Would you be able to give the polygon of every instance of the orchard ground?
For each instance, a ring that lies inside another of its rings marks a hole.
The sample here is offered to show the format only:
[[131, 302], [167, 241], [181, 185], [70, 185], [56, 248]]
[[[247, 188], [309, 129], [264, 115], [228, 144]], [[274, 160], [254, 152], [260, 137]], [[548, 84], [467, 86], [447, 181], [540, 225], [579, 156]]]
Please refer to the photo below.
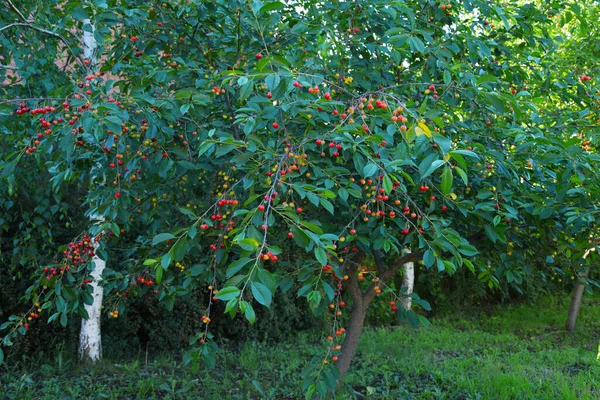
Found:
[[[600, 297], [585, 295], [576, 333], [570, 336], [564, 330], [568, 298], [566, 294], [560, 297], [547, 297], [531, 304], [502, 306], [432, 319], [432, 326], [414, 331], [407, 326], [367, 330], [361, 338], [355, 362], [336, 398], [410, 399], [600, 399], [598, 347], [600, 336]], [[216, 368], [193, 375], [174, 354], [143, 355], [127, 361], [111, 355], [96, 367], [80, 366], [68, 351], [59, 352], [52, 358], [26, 359], [7, 370], [6, 365], [0, 372], [0, 394], [7, 399], [193, 399], [300, 399], [305, 397], [301, 385], [303, 369], [312, 358], [322, 355], [323, 338], [302, 334], [295, 338], [275, 344], [252, 342], [222, 346]]]

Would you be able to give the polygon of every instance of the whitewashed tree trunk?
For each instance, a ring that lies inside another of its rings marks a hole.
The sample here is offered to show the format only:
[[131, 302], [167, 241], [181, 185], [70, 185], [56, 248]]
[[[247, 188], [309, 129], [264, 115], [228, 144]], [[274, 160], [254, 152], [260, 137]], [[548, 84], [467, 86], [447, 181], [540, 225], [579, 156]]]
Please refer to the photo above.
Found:
[[[92, 281], [90, 284], [93, 290], [92, 294], [93, 304], [84, 306], [88, 314], [88, 319], [82, 319], [80, 335], [79, 354], [81, 360], [88, 360], [94, 363], [100, 360], [102, 355], [101, 336], [101, 314], [103, 298], [103, 289], [100, 283], [102, 274], [106, 266], [106, 262], [97, 255], [98, 243], [93, 241], [94, 253], [92, 260], [93, 270], [90, 275]], [[95, 68], [96, 60], [97, 43], [94, 36], [94, 28], [89, 19], [84, 19], [83, 24], [84, 58], [89, 61], [90, 68]], [[98, 215], [91, 215], [89, 220], [103, 222], [104, 218]]]
[[[414, 262], [409, 262], [403, 265], [403, 271], [402, 288], [407, 288], [407, 290], [404, 294], [407, 296], [413, 293], [414, 287], [415, 274], [414, 267]], [[412, 300], [410, 297], [406, 297], [401, 300], [402, 305], [406, 310], [410, 310], [412, 305]], [[403, 255], [410, 253], [409, 249], [404, 249]]]
[[101, 314], [103, 298], [103, 289], [100, 285], [101, 276], [106, 266], [106, 262], [99, 257], [96, 253], [99, 244], [93, 241], [94, 255], [92, 259], [92, 263], [94, 268], [90, 275], [92, 280], [90, 284], [92, 290], [93, 304], [84, 306], [88, 314], [88, 319], [82, 319], [80, 335], [79, 354], [81, 360], [88, 360], [94, 363], [100, 360], [102, 355], [101, 336]]
[[89, 19], [83, 19], [83, 30], [84, 58], [90, 62], [89, 64], [91, 68], [94, 68], [96, 64], [96, 60], [97, 42], [94, 35], [94, 27]]

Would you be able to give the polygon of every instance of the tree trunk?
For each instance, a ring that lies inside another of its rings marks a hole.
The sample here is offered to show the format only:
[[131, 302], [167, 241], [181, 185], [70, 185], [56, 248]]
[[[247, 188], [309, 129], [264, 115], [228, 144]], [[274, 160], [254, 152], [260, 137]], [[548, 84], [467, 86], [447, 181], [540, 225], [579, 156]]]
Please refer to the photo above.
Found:
[[336, 364], [340, 371], [340, 376], [339, 381], [342, 381], [350, 366], [356, 350], [364, 325], [365, 319], [369, 303], [365, 304], [361, 301], [355, 301], [352, 307], [351, 315], [348, 327], [346, 330], [346, 335], [342, 347], [342, 352]]
[[576, 281], [575, 284], [571, 300], [566, 323], [566, 330], [571, 333], [574, 333], [583, 294], [585, 287], [582, 281], [586, 279], [589, 273], [589, 267], [586, 267]]
[[[102, 356], [101, 335], [101, 313], [103, 298], [103, 289], [99, 284], [103, 271], [106, 266], [106, 262], [97, 256], [98, 243], [93, 241], [94, 255], [92, 259], [93, 270], [90, 275], [92, 280], [91, 284], [93, 301], [92, 305], [85, 305], [85, 309], [88, 314], [88, 319], [82, 319], [80, 335], [79, 352], [80, 359], [84, 360], [88, 360], [94, 363], [100, 360]], [[94, 35], [94, 27], [89, 19], [83, 19], [83, 47], [84, 58], [89, 61], [90, 68], [94, 70], [96, 63], [97, 42]], [[104, 221], [104, 217], [97, 215], [91, 215], [90, 220]]]
[[98, 284], [107, 263], [96, 255], [96, 251], [99, 245], [94, 241], [94, 254], [92, 261], [94, 269], [90, 275], [92, 280], [90, 284], [93, 290], [92, 296], [94, 302], [90, 305], [85, 305], [85, 309], [88, 314], [88, 318], [82, 320], [80, 335], [79, 355], [82, 360], [86, 359], [94, 363], [100, 360], [102, 355], [101, 336], [101, 312], [103, 297], [103, 288]]
[[[402, 306], [407, 310], [411, 310], [412, 300], [409, 295], [413, 293], [414, 288], [415, 274], [414, 262], [410, 261], [403, 265], [404, 275], [403, 274], [402, 284], [401, 288], [407, 288], [406, 292], [401, 293], [406, 296], [401, 301]], [[405, 249], [404, 254], [410, 253], [409, 249]]]

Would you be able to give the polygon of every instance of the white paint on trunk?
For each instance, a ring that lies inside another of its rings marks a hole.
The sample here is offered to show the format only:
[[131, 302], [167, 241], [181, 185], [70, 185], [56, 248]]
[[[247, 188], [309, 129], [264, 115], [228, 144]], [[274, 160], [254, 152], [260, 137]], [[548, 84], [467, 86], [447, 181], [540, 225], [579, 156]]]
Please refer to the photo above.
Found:
[[85, 305], [85, 309], [88, 314], [88, 319], [82, 319], [80, 338], [79, 354], [81, 359], [88, 359], [94, 363], [100, 360], [102, 355], [101, 336], [101, 313], [103, 298], [103, 289], [100, 285], [101, 276], [106, 266], [106, 262], [99, 257], [96, 253], [99, 244], [93, 241], [94, 255], [92, 259], [93, 269], [90, 275], [92, 281], [90, 284], [93, 290], [92, 294], [93, 302], [91, 305]]
[[83, 40], [84, 48], [83, 50], [84, 54], [84, 58], [90, 62], [89, 66], [95, 66], [96, 62], [96, 57], [97, 43], [94, 34], [94, 27], [91, 23], [90, 19], [83, 19]]
[[[407, 296], [413, 293], [415, 276], [414, 273], [414, 262], [409, 262], [403, 265], [403, 273], [402, 288], [407, 288], [406, 292], [403, 292], [403, 295]], [[407, 310], [411, 310], [412, 303], [412, 299], [409, 297], [404, 297], [401, 301], [402, 306]], [[403, 255], [409, 254], [410, 250], [404, 248]]]
[[[81, 360], [88, 360], [94, 363], [100, 360], [102, 356], [101, 335], [101, 314], [103, 298], [103, 289], [100, 285], [102, 274], [106, 266], [106, 261], [101, 259], [97, 254], [99, 244], [93, 241], [94, 253], [91, 262], [93, 270], [90, 275], [93, 301], [92, 305], [85, 305], [85, 309], [88, 314], [88, 319], [82, 319], [80, 335], [79, 353]], [[94, 35], [94, 27], [89, 19], [83, 19], [83, 47], [84, 58], [89, 61], [90, 68], [92, 69], [96, 67], [97, 46], [97, 42]], [[104, 222], [104, 218], [99, 215], [90, 215], [90, 221]]]

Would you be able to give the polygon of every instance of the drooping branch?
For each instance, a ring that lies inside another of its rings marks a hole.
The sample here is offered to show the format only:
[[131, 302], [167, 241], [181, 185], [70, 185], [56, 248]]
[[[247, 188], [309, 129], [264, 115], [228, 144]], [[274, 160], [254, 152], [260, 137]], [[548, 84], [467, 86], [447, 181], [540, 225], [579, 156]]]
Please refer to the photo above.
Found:
[[29, 22], [19, 22], [13, 23], [0, 28], [0, 32], [8, 29], [14, 27], [25, 27], [58, 39], [68, 48], [71, 53], [77, 60], [81, 62], [80, 58], [74, 52], [66, 38], [59, 34], [33, 25]]

